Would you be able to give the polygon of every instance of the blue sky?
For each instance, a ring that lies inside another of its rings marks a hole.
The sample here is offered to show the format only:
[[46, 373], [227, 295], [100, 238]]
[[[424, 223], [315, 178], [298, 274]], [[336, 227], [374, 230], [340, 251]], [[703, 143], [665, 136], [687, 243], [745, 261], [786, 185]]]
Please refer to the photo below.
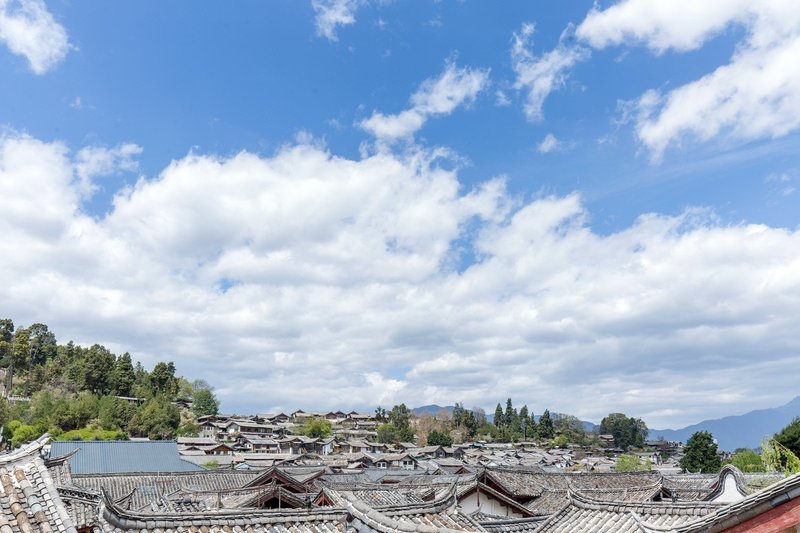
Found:
[[[64, 339], [105, 343], [150, 361], [172, 357], [182, 373], [211, 380], [228, 410], [370, 407], [394, 402], [493, 405], [511, 395], [517, 402], [598, 419], [611, 410], [623, 410], [661, 426], [782, 403], [798, 393], [784, 371], [797, 362], [800, 343], [784, 319], [800, 307], [798, 214], [800, 87], [793, 63], [800, 41], [800, 14], [791, 1], [648, 4], [644, 0], [592, 3], [326, 0], [199, 5], [188, 2], [117, 2], [103, 6], [61, 1], [14, 0], [0, 3], [0, 124], [3, 128], [4, 244], [24, 249], [3, 271], [5, 312], [22, 324], [45, 321]], [[742, 389], [741, 376], [757, 371], [761, 377]], [[311, 368], [324, 368], [329, 381], [317, 382]], [[297, 394], [298, 381], [321, 392]]]

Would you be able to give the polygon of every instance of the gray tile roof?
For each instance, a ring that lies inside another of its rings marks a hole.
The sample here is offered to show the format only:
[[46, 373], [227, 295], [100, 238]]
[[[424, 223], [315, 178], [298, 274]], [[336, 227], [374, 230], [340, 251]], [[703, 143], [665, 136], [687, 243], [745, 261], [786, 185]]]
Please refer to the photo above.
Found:
[[149, 472], [147, 473], [201, 471], [202, 467], [181, 459], [175, 441], [54, 441], [51, 446], [50, 457], [55, 458], [77, 451], [68, 461], [73, 474], [128, 473]]
[[0, 498], [0, 533], [76, 533], [76, 530], [60, 498], [53, 481], [40, 455], [41, 451], [47, 436], [12, 452], [0, 455], [0, 487], [2, 491]]

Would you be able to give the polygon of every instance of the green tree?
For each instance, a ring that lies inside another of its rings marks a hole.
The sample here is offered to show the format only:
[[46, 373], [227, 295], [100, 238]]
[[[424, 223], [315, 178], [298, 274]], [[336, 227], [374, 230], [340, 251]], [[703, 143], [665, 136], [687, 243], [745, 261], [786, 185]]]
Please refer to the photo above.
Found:
[[514, 409], [512, 403], [512, 399], [508, 397], [504, 414], [504, 422], [505, 426], [511, 428], [514, 424], [516, 418]]
[[499, 402], [495, 408], [494, 420], [494, 424], [498, 429], [504, 425], [504, 416], [502, 408]]
[[528, 432], [530, 423], [529, 414], [528, 410], [527, 405], [523, 405], [519, 412], [519, 424], [522, 435], [525, 440], [529, 437]]
[[774, 437], [765, 439], [762, 443], [762, 460], [767, 471], [782, 471], [786, 476], [800, 472], [800, 458], [788, 448], [781, 444]]
[[113, 386], [114, 394], [118, 396], [130, 397], [133, 392], [133, 387], [136, 379], [130, 354], [126, 352], [119, 357], [115, 363], [111, 382]]
[[717, 445], [714, 441], [712, 434], [706, 431], [700, 431], [693, 434], [688, 440], [684, 450], [684, 455], [679, 464], [684, 471], [691, 472], [714, 473], [719, 471], [721, 467], [721, 460], [718, 451]]
[[10, 408], [8, 403], [5, 398], [0, 397], [0, 426], [4, 426], [10, 419]]
[[218, 414], [219, 402], [210, 388], [201, 388], [193, 393], [193, 397], [192, 410], [197, 417], [209, 415], [214, 415]]
[[10, 319], [0, 319], [0, 366], [7, 367], [11, 362], [11, 356], [13, 349], [14, 327], [14, 322]]
[[17, 426], [13, 433], [11, 441], [12, 447], [16, 448], [25, 443], [33, 441], [40, 436], [43, 432], [38, 431], [34, 426], [24, 424]]
[[157, 397], [149, 400], [137, 411], [128, 426], [128, 430], [133, 436], [144, 437], [148, 437], [152, 440], [170, 439], [174, 436], [180, 424], [180, 413], [179, 408], [163, 397]]
[[392, 444], [398, 442], [399, 440], [397, 437], [397, 430], [391, 423], [385, 423], [378, 426], [377, 431], [377, 438], [378, 442], [386, 444]]
[[178, 380], [175, 375], [176, 369], [173, 362], [160, 362], [155, 365], [153, 370], [150, 374], [150, 381], [153, 392], [157, 395], [161, 394], [166, 396], [171, 399], [174, 398], [178, 390]]
[[749, 449], [737, 450], [731, 458], [729, 462], [743, 472], [763, 472], [765, 469], [761, 456], [753, 450]]
[[375, 419], [379, 422], [385, 422], [387, 419], [387, 414], [386, 409], [382, 408], [383, 407], [378, 406], [375, 411]]
[[127, 401], [111, 396], [100, 397], [98, 404], [98, 417], [100, 425], [104, 430], [109, 430], [126, 429], [128, 425], [136, 413], [136, 406]]
[[94, 344], [86, 353], [84, 357], [83, 368], [83, 384], [82, 389], [93, 392], [97, 394], [106, 394], [111, 391], [111, 379], [115, 365], [115, 355], [102, 345]]
[[434, 429], [434, 430], [429, 431], [426, 440], [428, 446], [452, 446], [453, 440], [449, 433], [446, 431], [438, 431]]
[[30, 336], [29, 331], [25, 328], [20, 328], [15, 331], [12, 344], [11, 361], [14, 368], [20, 371], [24, 369], [28, 368], [28, 362], [30, 358]]
[[457, 428], [462, 424], [465, 411], [462, 403], [456, 402], [455, 406], [453, 407], [451, 420], [452, 424], [451, 424], [453, 428]]
[[86, 426], [92, 420], [98, 417], [99, 413], [99, 406], [98, 397], [87, 391], [81, 391], [70, 403], [69, 409], [71, 418], [71, 423], [69, 427], [62, 427], [62, 429], [77, 429]]
[[545, 410], [540, 418], [538, 425], [538, 431], [539, 437], [545, 439], [551, 439], [555, 435], [553, 422], [549, 410], [545, 409]]
[[43, 365], [47, 360], [55, 357], [57, 353], [57, 345], [55, 335], [49, 331], [47, 324], [35, 323], [28, 328], [28, 332], [30, 339], [29, 368], [39, 365]]
[[604, 434], [611, 434], [614, 438], [615, 447], [626, 449], [631, 446], [641, 447], [643, 445], [648, 433], [648, 430], [645, 423], [640, 419], [629, 417], [622, 413], [612, 413], [601, 420], [600, 432]]
[[800, 456], [800, 417], [796, 418], [774, 436], [775, 440], [783, 446], [792, 451], [796, 455]]
[[565, 436], [570, 443], [581, 444], [586, 444], [586, 433], [583, 423], [576, 417], [569, 415], [560, 415], [554, 422], [554, 426], [556, 433]]
[[648, 471], [652, 469], [652, 463], [650, 459], [643, 460], [639, 457], [634, 455], [624, 455], [624, 454], [617, 457], [616, 464], [616, 472], [629, 472]]
[[474, 437], [476, 434], [479, 426], [476, 418], [473, 412], [468, 410], [464, 410], [461, 416], [461, 425], [467, 430], [469, 437]]
[[394, 406], [388, 415], [389, 422], [399, 429], [401, 429], [409, 427], [410, 411], [404, 403]]
[[311, 417], [306, 420], [303, 426], [302, 433], [308, 437], [317, 438], [325, 438], [330, 436], [332, 431], [331, 422], [323, 418]]

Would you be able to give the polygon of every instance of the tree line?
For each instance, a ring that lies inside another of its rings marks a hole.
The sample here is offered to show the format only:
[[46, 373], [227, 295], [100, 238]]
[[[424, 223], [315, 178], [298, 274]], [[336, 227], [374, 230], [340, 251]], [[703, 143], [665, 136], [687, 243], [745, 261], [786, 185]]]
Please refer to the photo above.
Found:
[[39, 323], [15, 329], [12, 319], [2, 319], [0, 323], [0, 364], [4, 377], [2, 385], [6, 396], [19, 398], [12, 402], [0, 399], [0, 423], [3, 427], [4, 440], [15, 446], [38, 437], [45, 432], [62, 439], [113, 439], [130, 437], [171, 438], [181, 433], [190, 434], [198, 430], [189, 413], [183, 414], [175, 402], [179, 398], [192, 402], [192, 415], [216, 414], [219, 405], [211, 387], [202, 380], [190, 381], [177, 375], [174, 362], [157, 362], [150, 371], [128, 353], [117, 355], [99, 343], [88, 347], [79, 346], [70, 341], [61, 345], [46, 324]]

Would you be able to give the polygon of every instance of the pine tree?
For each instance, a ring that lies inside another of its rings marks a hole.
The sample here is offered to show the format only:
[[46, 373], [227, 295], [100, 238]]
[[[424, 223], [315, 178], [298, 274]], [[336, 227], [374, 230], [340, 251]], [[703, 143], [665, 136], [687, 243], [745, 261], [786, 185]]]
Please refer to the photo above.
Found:
[[545, 410], [540, 419], [538, 427], [539, 436], [544, 439], [548, 439], [553, 438], [554, 434], [554, 429], [553, 422], [550, 415], [549, 410], [545, 409]]
[[530, 421], [528, 411], [527, 405], [524, 405], [519, 412], [519, 419], [520, 429], [523, 435], [523, 438], [527, 439], [528, 435], [528, 430]]
[[511, 398], [508, 398], [507, 400], [505, 412], [504, 421], [505, 426], [511, 428], [514, 424], [515, 415], [513, 407]]
[[680, 462], [680, 467], [685, 471], [691, 472], [714, 473], [719, 471], [721, 467], [721, 460], [718, 454], [718, 450], [717, 445], [714, 441], [712, 434], [706, 431], [700, 431], [693, 434], [688, 440], [684, 450], [684, 455]]
[[494, 421], [494, 425], [498, 428], [503, 427], [504, 423], [504, 416], [502, 408], [499, 402], [495, 410]]
[[131, 396], [134, 383], [135, 383], [135, 375], [130, 354], [126, 352], [118, 358], [115, 364], [112, 379], [112, 383], [114, 391], [117, 396]]

